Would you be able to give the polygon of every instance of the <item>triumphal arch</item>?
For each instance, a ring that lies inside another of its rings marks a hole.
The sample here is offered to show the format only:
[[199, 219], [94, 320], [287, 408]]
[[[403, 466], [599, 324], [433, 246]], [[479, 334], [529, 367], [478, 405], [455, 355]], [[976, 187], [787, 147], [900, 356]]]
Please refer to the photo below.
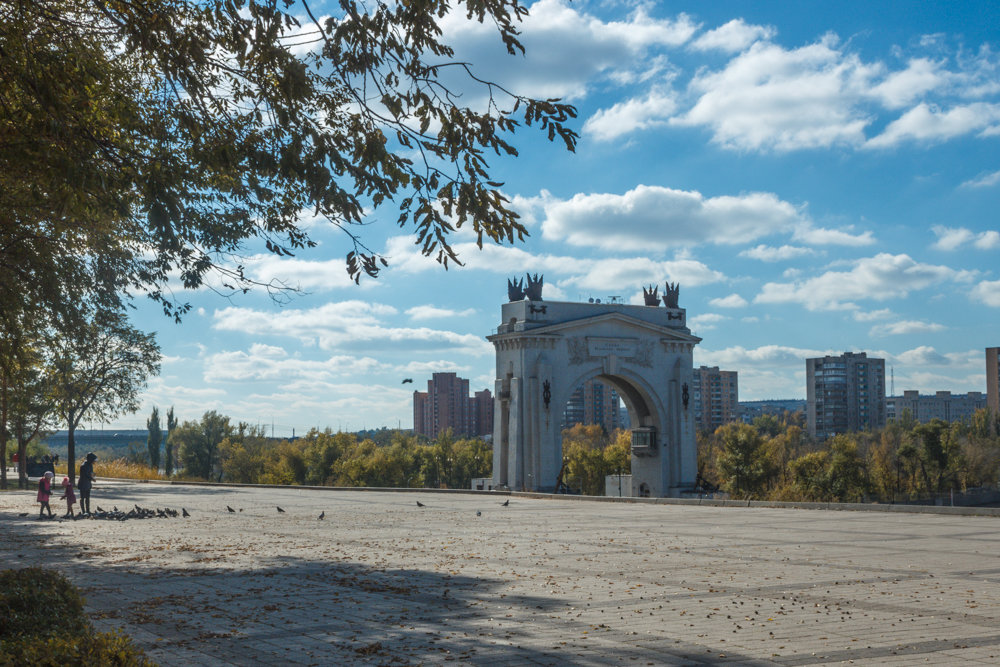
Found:
[[691, 334], [684, 309], [678, 307], [678, 286], [667, 283], [662, 305], [656, 288], [643, 288], [645, 305], [600, 301], [584, 303], [542, 301], [542, 277], [528, 275], [527, 281], [508, 282], [509, 302], [502, 305], [502, 321], [494, 334], [487, 337], [496, 349], [493, 450], [493, 487], [548, 492], [560, 490], [562, 463], [561, 432], [563, 411], [574, 390], [586, 380], [595, 379], [616, 389], [628, 409], [632, 431], [631, 462], [632, 496], [674, 497], [693, 488], [697, 477], [695, 423], [690, 393], [693, 349], [701, 339]]

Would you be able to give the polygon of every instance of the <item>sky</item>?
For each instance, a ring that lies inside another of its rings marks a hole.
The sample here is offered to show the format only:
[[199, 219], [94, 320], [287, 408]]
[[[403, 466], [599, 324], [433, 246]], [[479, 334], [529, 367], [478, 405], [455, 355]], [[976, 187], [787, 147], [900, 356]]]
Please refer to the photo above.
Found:
[[641, 304], [642, 286], [677, 281], [691, 331], [701, 337], [693, 362], [739, 372], [739, 399], [805, 398], [805, 358], [854, 351], [885, 358], [895, 391], [985, 391], [984, 347], [1000, 345], [1000, 151], [1000, 2], [815, 2], [646, 2], [538, 0], [522, 25], [525, 56], [509, 57], [490, 28], [450, 16], [444, 23], [445, 38], [478, 75], [533, 97], [559, 97], [577, 106], [580, 141], [574, 154], [530, 128], [517, 134], [518, 159], [492, 159], [491, 173], [514, 203], [531, 233], [523, 243], [479, 249], [463, 229], [452, 238], [465, 266], [444, 268], [420, 255], [412, 236], [396, 226], [391, 207], [375, 213], [363, 231], [365, 241], [391, 262], [376, 280], [349, 281], [342, 260], [350, 248], [342, 231], [304, 215], [302, 221], [319, 245], [290, 259], [254, 254], [246, 264], [253, 276], [298, 286], [303, 293], [280, 304], [261, 291], [228, 299], [208, 289], [181, 294], [194, 308], [178, 325], [152, 304], [137, 301], [136, 326], [156, 331], [164, 356], [161, 375], [151, 379], [139, 414], [122, 416], [113, 426], [142, 429], [153, 405], [191, 421], [210, 409], [286, 436], [316, 427], [341, 430], [412, 425], [412, 390], [423, 388], [433, 372], [450, 371], [470, 379], [471, 390], [494, 387], [494, 349], [485, 339], [498, 325], [508, 277], [543, 273], [546, 300], [582, 301], [613, 296]]

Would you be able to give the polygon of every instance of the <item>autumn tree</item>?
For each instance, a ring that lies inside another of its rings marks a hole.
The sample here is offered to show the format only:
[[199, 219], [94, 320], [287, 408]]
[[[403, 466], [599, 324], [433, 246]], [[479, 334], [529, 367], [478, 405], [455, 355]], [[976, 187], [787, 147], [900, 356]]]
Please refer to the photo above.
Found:
[[176, 427], [169, 436], [178, 455], [184, 474], [203, 479], [210, 479], [216, 471], [219, 460], [219, 446], [235, 432], [228, 417], [218, 414], [215, 410], [204, 413], [200, 421], [187, 421]]
[[347, 268], [352, 276], [375, 275], [387, 262], [360, 237], [362, 225], [380, 217], [414, 232], [420, 251], [445, 265], [458, 259], [448, 240], [456, 229], [468, 230], [479, 244], [513, 242], [527, 233], [490, 170], [489, 158], [515, 156], [514, 132], [527, 124], [574, 150], [577, 134], [567, 127], [576, 110], [556, 100], [527, 98], [484, 79], [443, 40], [443, 23], [463, 19], [488, 24], [511, 55], [522, 54], [517, 25], [528, 11], [516, 0], [402, 2], [341, 0], [330, 15], [317, 16], [305, 0], [26, 0], [0, 3], [0, 106], [5, 110], [0, 132], [0, 306], [37, 304], [61, 310], [87, 296], [110, 301], [140, 291], [161, 302], [167, 312], [178, 316], [188, 307], [171, 296], [172, 275], [186, 288], [201, 285], [209, 271], [219, 272], [225, 289], [242, 290], [256, 283], [239, 257], [259, 249], [284, 257], [314, 245], [298, 218], [306, 210], [345, 231]]
[[716, 461], [717, 469], [723, 484], [734, 497], [741, 498], [758, 497], [764, 493], [768, 483], [777, 470], [766, 441], [752, 425], [741, 423], [730, 423], [717, 429], [721, 445]]
[[81, 325], [68, 326], [58, 330], [58, 334], [52, 337], [51, 348], [50, 380], [56, 409], [68, 431], [68, 474], [73, 481], [75, 472], [75, 430], [84, 418], [109, 421], [121, 415], [134, 412], [139, 408], [138, 395], [145, 387], [149, 376], [158, 374], [160, 366], [160, 351], [154, 335], [141, 332], [131, 327], [122, 313], [101, 311], [92, 319]]

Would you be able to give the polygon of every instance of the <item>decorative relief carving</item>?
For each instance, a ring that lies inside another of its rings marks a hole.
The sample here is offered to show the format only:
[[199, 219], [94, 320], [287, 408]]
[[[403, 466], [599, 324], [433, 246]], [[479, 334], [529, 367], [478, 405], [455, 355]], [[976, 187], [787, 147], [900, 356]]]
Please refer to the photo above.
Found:
[[652, 367], [653, 363], [654, 347], [654, 343], [651, 341], [645, 340], [647, 341], [639, 341], [635, 354], [631, 359], [635, 364], [644, 367]]
[[569, 358], [569, 363], [575, 365], [581, 364], [591, 360], [588, 347], [587, 341], [585, 337], [574, 337], [566, 339], [568, 348]]

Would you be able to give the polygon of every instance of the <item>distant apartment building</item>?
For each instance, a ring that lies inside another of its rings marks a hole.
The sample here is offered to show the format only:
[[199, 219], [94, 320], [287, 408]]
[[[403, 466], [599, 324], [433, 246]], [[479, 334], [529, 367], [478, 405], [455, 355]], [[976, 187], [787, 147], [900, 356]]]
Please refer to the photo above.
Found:
[[745, 423], [751, 423], [758, 417], [765, 415], [783, 416], [785, 412], [794, 413], [799, 412], [806, 413], [806, 401], [802, 399], [767, 399], [769, 400], [743, 401], [739, 402], [739, 419]]
[[564, 410], [562, 428], [570, 428], [576, 424], [593, 425], [600, 425], [608, 433], [624, 427], [619, 397], [616, 391], [610, 386], [595, 380], [588, 380], [579, 386], [569, 399]]
[[440, 432], [451, 429], [456, 436], [480, 436], [492, 433], [493, 423], [492, 397], [489, 390], [480, 391], [470, 398], [469, 393], [469, 380], [459, 377], [454, 373], [434, 373], [427, 383], [427, 392], [414, 391], [413, 398], [414, 432], [424, 435], [432, 439], [437, 437]]
[[977, 410], [987, 407], [987, 397], [980, 392], [953, 395], [950, 391], [939, 391], [932, 395], [921, 396], [916, 390], [906, 390], [901, 397], [890, 397], [886, 399], [887, 413], [887, 420], [900, 420], [906, 412], [919, 423], [926, 423], [934, 419], [938, 419], [948, 422], [957, 421], [971, 417]]
[[840, 356], [806, 359], [807, 391], [806, 412], [809, 435], [823, 439], [836, 434], [884, 428], [886, 421], [885, 375], [884, 359], [868, 358], [866, 353], [846, 353]]
[[1000, 347], [985, 348], [986, 365], [987, 395], [987, 407], [989, 407], [994, 417], [1000, 416]]
[[737, 421], [739, 412], [738, 393], [738, 373], [734, 371], [724, 371], [716, 367], [702, 366], [693, 370], [693, 381], [691, 391], [692, 404], [697, 428], [704, 431], [713, 431], [724, 424]]

